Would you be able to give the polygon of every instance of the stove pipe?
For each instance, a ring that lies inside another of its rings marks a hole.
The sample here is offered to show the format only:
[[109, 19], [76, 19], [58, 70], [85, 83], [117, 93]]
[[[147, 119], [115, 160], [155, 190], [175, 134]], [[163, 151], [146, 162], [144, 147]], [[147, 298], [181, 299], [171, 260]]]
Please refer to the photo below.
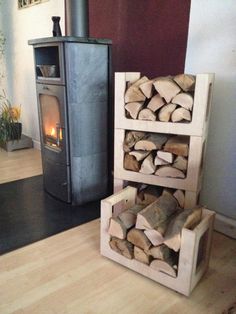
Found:
[[66, 36], [87, 37], [89, 37], [89, 33], [88, 12], [88, 0], [65, 0], [65, 13], [66, 31], [65, 29]]

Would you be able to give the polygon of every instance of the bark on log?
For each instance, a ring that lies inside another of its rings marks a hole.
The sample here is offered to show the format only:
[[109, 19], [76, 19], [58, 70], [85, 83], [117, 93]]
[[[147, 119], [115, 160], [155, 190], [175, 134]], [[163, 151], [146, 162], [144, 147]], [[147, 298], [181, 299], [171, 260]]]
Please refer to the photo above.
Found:
[[177, 178], [181, 178], [181, 179], [185, 178], [185, 174], [180, 170], [171, 166], [167, 165], [168, 166], [163, 165], [165, 166], [161, 166], [156, 170], [155, 175], [162, 177]]
[[191, 94], [187, 93], [179, 93], [179, 94], [175, 96], [172, 100], [172, 103], [179, 105], [184, 108], [191, 111], [193, 106], [193, 101], [194, 103], [193, 96]]
[[175, 123], [175, 122], [179, 122], [183, 120], [190, 121], [191, 121], [191, 115], [190, 111], [184, 108], [180, 107], [173, 111], [172, 115], [171, 116], [171, 121]]
[[146, 205], [140, 204], [135, 204], [134, 206], [123, 212], [118, 216], [119, 218], [127, 229], [128, 229], [134, 226], [135, 225], [138, 212], [142, 210], [145, 206]]
[[194, 227], [200, 222], [202, 214], [202, 208], [194, 208], [196, 209], [185, 210], [177, 215], [170, 223], [167, 229], [165, 236], [164, 244], [175, 251], [179, 251], [181, 243], [181, 234], [182, 228], [186, 227], [187, 228], [192, 228]]
[[156, 94], [156, 95], [152, 97], [147, 106], [147, 108], [148, 108], [154, 112], [155, 112], [163, 106], [164, 106], [165, 103], [162, 97], [158, 94]]
[[154, 259], [169, 260], [171, 256], [171, 250], [165, 245], [161, 245], [159, 246], [155, 246], [150, 248], [147, 253], [153, 257]]
[[176, 275], [176, 271], [171, 262], [167, 261], [169, 262], [165, 261], [156, 259], [150, 263], [150, 267], [156, 270], [167, 274], [171, 276], [172, 277], [176, 278], [177, 274]]
[[126, 131], [125, 140], [124, 138], [123, 148], [125, 152], [130, 152], [131, 148], [140, 140], [146, 137], [148, 135], [144, 132], [138, 131], [128, 131], [127, 133]]
[[189, 137], [187, 136], [176, 135], [178, 136], [173, 136], [165, 143], [164, 147], [164, 151], [167, 151], [177, 155], [186, 157], [188, 156], [189, 148]]
[[151, 98], [153, 94], [154, 90], [153, 84], [153, 80], [149, 80], [145, 82], [140, 85], [139, 87], [142, 92], [147, 98]]
[[152, 154], [149, 154], [144, 160], [141, 165], [141, 167], [139, 171], [140, 173], [147, 174], [153, 174], [155, 172], [156, 168], [156, 167], [153, 162], [153, 158]]
[[173, 168], [174, 167], [184, 172], [188, 171], [187, 170], [187, 164], [188, 162], [186, 158], [182, 156], [177, 156], [173, 164]]
[[195, 76], [187, 74], [179, 74], [174, 77], [174, 81], [186, 92], [191, 91], [193, 91], [195, 86]]
[[172, 99], [172, 98], [176, 96], [181, 90], [180, 88], [172, 79], [168, 78], [159, 78], [161, 79], [157, 79], [154, 83], [154, 86], [157, 91], [166, 101], [168, 104]]
[[122, 240], [114, 237], [112, 237], [109, 243], [110, 246], [113, 250], [129, 259], [133, 259], [134, 257], [134, 246], [130, 242], [126, 240]]
[[162, 244], [163, 244], [164, 240], [164, 236], [168, 226], [171, 220], [172, 218], [173, 220], [173, 215], [172, 215], [169, 217], [158, 226], [153, 229], [150, 229], [144, 230], [144, 232], [147, 237], [154, 246], [158, 246]]
[[126, 153], [124, 157], [124, 169], [133, 171], [138, 172], [139, 172], [140, 168], [141, 167], [140, 162], [137, 161], [135, 157], [131, 155]]
[[146, 251], [151, 247], [151, 243], [146, 236], [143, 231], [139, 230], [135, 228], [133, 228], [128, 232], [127, 236], [127, 240], [136, 246]]
[[134, 145], [135, 150], [144, 150], [149, 151], [154, 150], [161, 149], [164, 144], [165, 144], [169, 137], [168, 135], [164, 134], [150, 133], [152, 134], [147, 135], [147, 137], [136, 142], [135, 147]]
[[138, 229], [153, 229], [159, 226], [173, 214], [177, 211], [177, 208], [178, 204], [176, 199], [171, 195], [163, 195], [158, 198], [159, 199], [148, 206], [138, 213], [135, 227]]
[[176, 190], [173, 194], [173, 195], [176, 199], [177, 200], [180, 207], [183, 208], [184, 208], [185, 199], [185, 195], [183, 191], [181, 190]]
[[144, 102], [130, 102], [125, 105], [125, 108], [129, 113], [131, 117], [131, 118], [136, 119], [137, 119], [138, 115], [140, 111], [143, 107]]
[[157, 200], [161, 195], [161, 190], [156, 187], [152, 186], [148, 186], [145, 190], [144, 188], [143, 194], [143, 198], [144, 204], [148, 205], [153, 202]]
[[110, 222], [108, 232], [108, 234], [112, 236], [120, 239], [124, 239], [126, 238], [127, 230], [123, 223], [122, 222], [118, 217], [114, 218], [110, 218]]
[[136, 150], [129, 152], [129, 154], [135, 157], [137, 161], [141, 161], [147, 157], [150, 153], [149, 151], [145, 151], [139, 150], [136, 151]]
[[172, 153], [171, 152], [167, 152], [159, 150], [157, 152], [157, 156], [161, 159], [167, 162], [168, 163], [173, 163], [173, 159], [174, 157]]
[[174, 112], [177, 106], [174, 104], [170, 103], [162, 107], [160, 111], [159, 110], [158, 119], [162, 122], [166, 122], [170, 121], [171, 116], [173, 112]]
[[136, 246], [134, 246], [134, 258], [139, 261], [145, 264], [149, 265], [152, 259], [151, 255], [146, 254], [143, 250]]
[[139, 112], [138, 117], [139, 121], [140, 120], [155, 121], [156, 120], [156, 116], [154, 112], [147, 108], [143, 109]]

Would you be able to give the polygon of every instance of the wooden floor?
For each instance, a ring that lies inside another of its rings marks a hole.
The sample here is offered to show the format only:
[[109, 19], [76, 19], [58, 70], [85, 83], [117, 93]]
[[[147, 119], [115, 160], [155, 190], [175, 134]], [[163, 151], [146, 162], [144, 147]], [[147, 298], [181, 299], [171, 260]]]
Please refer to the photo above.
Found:
[[[109, 314], [113, 313], [142, 314], [160, 313], [177, 314], [215, 314], [220, 313], [229, 308], [232, 303], [236, 301], [236, 241], [226, 237], [218, 233], [214, 233], [213, 251], [209, 271], [192, 293], [191, 297], [187, 298], [115, 263], [99, 255], [99, 219], [83, 225], [2, 256], [0, 260], [0, 313], [27, 313], [31, 314], [36, 313], [42, 314], [51, 313], [98, 313]], [[232, 314], [236, 312], [224, 312]]]
[[0, 148], [0, 184], [12, 181], [30, 177], [42, 174], [41, 154], [40, 151], [32, 148], [33, 149], [27, 149], [19, 150], [11, 152], [7, 152]]

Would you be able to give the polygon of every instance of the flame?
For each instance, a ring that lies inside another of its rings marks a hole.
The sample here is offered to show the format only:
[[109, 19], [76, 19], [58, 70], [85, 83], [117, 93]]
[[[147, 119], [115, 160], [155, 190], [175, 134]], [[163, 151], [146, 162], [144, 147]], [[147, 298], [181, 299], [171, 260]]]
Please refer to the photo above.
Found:
[[56, 133], [55, 127], [54, 129], [52, 126], [50, 133], [51, 136], [55, 137]]
[[61, 141], [63, 139], [62, 130], [60, 127], [59, 138]]

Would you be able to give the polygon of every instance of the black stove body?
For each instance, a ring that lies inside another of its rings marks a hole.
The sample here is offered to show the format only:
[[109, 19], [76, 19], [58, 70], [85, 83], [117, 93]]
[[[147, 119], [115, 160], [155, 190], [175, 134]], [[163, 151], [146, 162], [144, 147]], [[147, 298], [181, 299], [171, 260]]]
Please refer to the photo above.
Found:
[[44, 185], [46, 191], [59, 199], [69, 203], [80, 204], [99, 199], [107, 195], [108, 187], [108, 125], [110, 69], [110, 41], [79, 37], [65, 36], [63, 37], [54, 37], [31, 40], [28, 43], [34, 47], [35, 68], [40, 130]]

